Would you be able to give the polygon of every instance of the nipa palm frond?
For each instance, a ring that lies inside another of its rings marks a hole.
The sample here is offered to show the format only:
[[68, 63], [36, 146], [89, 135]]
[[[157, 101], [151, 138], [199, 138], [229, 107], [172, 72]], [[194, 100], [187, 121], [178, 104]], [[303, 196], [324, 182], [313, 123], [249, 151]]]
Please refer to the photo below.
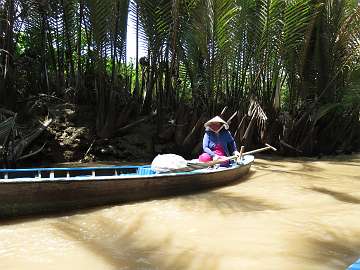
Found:
[[248, 116], [249, 116], [256, 119], [258, 126], [261, 129], [259, 130], [264, 130], [266, 122], [267, 122], [268, 118], [265, 113], [261, 106], [254, 97], [250, 101], [250, 105], [248, 111]]
[[159, 55], [162, 51], [162, 47], [167, 43], [169, 39], [172, 22], [172, 16], [171, 12], [172, 8], [172, 1], [167, 0], [155, 1], [139, 0], [135, 0], [139, 8], [140, 24], [140, 38], [143, 42], [148, 44], [149, 50], [155, 55]]
[[0, 145], [4, 147], [7, 145], [11, 134], [13, 132], [15, 125], [16, 115], [11, 117], [0, 123]]

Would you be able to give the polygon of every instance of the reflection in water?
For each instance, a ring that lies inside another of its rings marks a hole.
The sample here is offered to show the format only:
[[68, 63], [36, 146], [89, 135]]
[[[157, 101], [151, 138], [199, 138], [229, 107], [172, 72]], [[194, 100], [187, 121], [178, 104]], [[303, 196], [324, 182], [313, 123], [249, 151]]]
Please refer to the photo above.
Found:
[[258, 158], [248, 177], [233, 185], [197, 194], [110, 207], [105, 207], [63, 215], [13, 221], [2, 224], [0, 228], [0, 269], [47, 269], [125, 269], [129, 270], [146, 269], [208, 269], [212, 270], [231, 269], [344, 269], [360, 255], [360, 231], [358, 214], [360, 210], [360, 182], [359, 157], [348, 158], [315, 160], [307, 159], [300, 160], [286, 159], [271, 161]]
[[213, 211], [217, 211], [222, 214], [232, 214], [240, 212], [249, 212], [269, 210], [278, 210], [282, 209], [282, 206], [276, 204], [276, 202], [267, 201], [261, 198], [260, 199], [253, 197], [240, 195], [222, 191], [213, 191], [211, 192], [187, 196], [193, 202], [190, 206], [186, 201], [180, 200], [179, 205], [183, 208], [189, 210], [194, 209], [198, 209], [197, 212], [201, 212], [201, 211], [205, 214]]
[[324, 269], [345, 269], [350, 263], [344, 263], [354, 261], [354, 259], [360, 256], [359, 252], [360, 248], [360, 241], [359, 237], [355, 238], [348, 237], [351, 235], [346, 236], [343, 231], [336, 231], [330, 226], [326, 227], [321, 224], [318, 224], [323, 228], [324, 232], [323, 237], [316, 237], [310, 236], [305, 238], [303, 244], [298, 246], [299, 261], [306, 261], [313, 262], [314, 266], [320, 265]]
[[313, 187], [309, 189], [320, 193], [327, 194], [340, 201], [348, 203], [360, 204], [360, 195], [359, 197], [355, 197], [346, 193], [330, 190], [326, 188], [318, 187]]
[[[54, 227], [68, 237], [73, 240], [81, 241], [82, 246], [95, 256], [102, 259], [110, 266], [114, 269], [125, 266], [129, 269], [146, 269], [151, 266], [155, 266], [158, 269], [187, 269], [192, 264], [195, 254], [191, 253], [191, 249], [180, 252], [170, 260], [161, 255], [162, 251], [171, 248], [172, 242], [172, 236], [168, 235], [159, 241], [150, 242], [145, 238], [139, 238], [137, 233], [144, 224], [143, 218], [141, 217], [124, 226], [109, 217], [100, 216], [96, 216], [95, 219], [91, 219], [91, 225], [87, 224], [81, 224], [82, 219], [78, 220], [75, 219], [71, 220], [67, 219], [60, 222], [55, 223]], [[216, 261], [212, 258], [204, 258], [202, 264], [207, 266], [207, 269], [216, 269]]]

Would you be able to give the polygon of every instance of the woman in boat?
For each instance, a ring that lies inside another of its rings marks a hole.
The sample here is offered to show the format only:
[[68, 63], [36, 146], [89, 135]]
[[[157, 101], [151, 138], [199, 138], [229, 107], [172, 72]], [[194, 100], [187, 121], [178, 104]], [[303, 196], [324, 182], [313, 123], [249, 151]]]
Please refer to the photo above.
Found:
[[205, 129], [205, 133], [203, 139], [203, 149], [204, 153], [199, 156], [199, 162], [208, 162], [213, 160], [217, 160], [230, 155], [231, 154], [235, 155], [240, 156], [234, 139], [230, 132], [228, 131], [229, 127], [228, 123], [226, 122], [218, 116], [216, 116], [204, 124]]

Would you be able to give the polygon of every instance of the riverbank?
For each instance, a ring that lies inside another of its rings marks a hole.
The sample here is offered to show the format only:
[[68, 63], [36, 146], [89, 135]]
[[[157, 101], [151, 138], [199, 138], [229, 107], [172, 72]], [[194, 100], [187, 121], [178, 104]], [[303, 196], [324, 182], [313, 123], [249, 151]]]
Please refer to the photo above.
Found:
[[[118, 129], [111, 138], [100, 138], [97, 134], [95, 121], [96, 117], [95, 110], [89, 105], [76, 106], [70, 103], [52, 105], [47, 109], [52, 120], [51, 125], [28, 147], [27, 152], [34, 152], [42, 147], [42, 151], [28, 159], [18, 161], [17, 167], [25, 167], [48, 166], [55, 163], [74, 162], [88, 163], [93, 162], [150, 162], [157, 154], [172, 153], [178, 154], [190, 159], [196, 157], [201, 153], [203, 129], [203, 123], [207, 118], [193, 114], [174, 116], [160, 117], [153, 115], [144, 116], [133, 120], [127, 125]], [[254, 139], [250, 137], [245, 141], [246, 151], [264, 146], [260, 142], [255, 143], [259, 138]], [[278, 148], [278, 152], [271, 154], [286, 155], [292, 153], [276, 140], [273, 145]], [[340, 148], [333, 154], [353, 153]], [[304, 156], [304, 153], [293, 151], [291, 156]], [[325, 155], [318, 152], [317, 157], [321, 159]], [[239, 133], [236, 138], [240, 146]], [[231, 130], [237, 130], [235, 125]]]

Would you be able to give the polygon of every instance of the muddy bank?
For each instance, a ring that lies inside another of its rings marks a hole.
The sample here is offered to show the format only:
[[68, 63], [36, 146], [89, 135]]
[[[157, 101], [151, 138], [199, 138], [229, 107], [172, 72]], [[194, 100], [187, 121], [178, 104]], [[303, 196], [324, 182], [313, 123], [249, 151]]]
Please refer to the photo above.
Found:
[[26, 161], [22, 162], [22, 165], [33, 164], [40, 164], [44, 165], [49, 164], [65, 162], [84, 162], [107, 161], [127, 162], [131, 161], [136, 162], [146, 162], [152, 160], [155, 155], [161, 153], [177, 152], [175, 145], [169, 138], [166, 142], [157, 136], [157, 128], [154, 118], [150, 117], [148, 120], [135, 125], [124, 132], [120, 132], [116, 135], [110, 138], [101, 139], [96, 135], [95, 114], [94, 109], [89, 106], [77, 106], [70, 104], [62, 104], [52, 107], [50, 111], [53, 122], [41, 136], [33, 143], [32, 148], [36, 148], [46, 142], [46, 146], [41, 154], [37, 155]]
[[[122, 118], [122, 125], [115, 127], [110, 138], [100, 138], [97, 133], [96, 126], [96, 112], [93, 106], [87, 105], [76, 105], [69, 103], [48, 106], [46, 112], [54, 121], [33, 144], [32, 149], [38, 149], [45, 143], [46, 147], [38, 155], [22, 162], [19, 166], [44, 165], [63, 162], [95, 162], [99, 161], [134, 162], [150, 162], [157, 154], [170, 153], [175, 153], [190, 159], [198, 156], [201, 152], [201, 146], [203, 131], [203, 124], [208, 118], [205, 113], [200, 114], [184, 107], [178, 109], [177, 113], [168, 113], [156, 114], [127, 116]], [[289, 154], [288, 149], [278, 142], [271, 143], [265, 135], [262, 139], [257, 137], [256, 132], [250, 132], [258, 127], [253, 125], [250, 120], [247, 126], [244, 120], [240, 126], [231, 122], [230, 127], [238, 144], [246, 145], [246, 151], [264, 146], [259, 141], [270, 143], [279, 149], [277, 155]], [[302, 155], [305, 153], [293, 151], [292, 155]], [[229, 115], [224, 114], [224, 119], [228, 119], [232, 112], [228, 112]], [[319, 153], [316, 157], [320, 158], [324, 155]]]

